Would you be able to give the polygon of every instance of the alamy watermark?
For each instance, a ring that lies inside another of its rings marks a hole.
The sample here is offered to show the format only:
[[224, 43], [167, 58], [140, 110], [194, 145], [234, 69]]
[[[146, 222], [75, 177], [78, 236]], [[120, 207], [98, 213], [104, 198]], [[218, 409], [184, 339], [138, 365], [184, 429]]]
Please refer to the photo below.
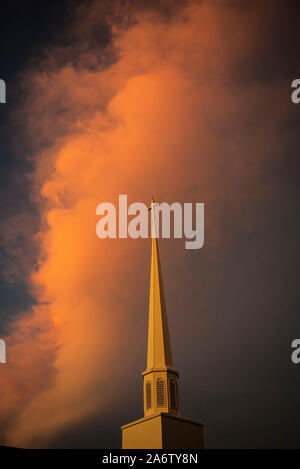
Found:
[[0, 79], [0, 103], [4, 104], [5, 102], [6, 104], [6, 85], [4, 80]]
[[300, 362], [300, 339], [294, 339], [292, 342], [291, 347], [294, 349], [291, 355], [291, 359], [294, 364], [299, 364]]
[[2, 339], [0, 339], [0, 364], [5, 364], [6, 362], [6, 344], [4, 340]]
[[[109, 238], [134, 238], [132, 239], [155, 237], [170, 238], [172, 230], [174, 238], [186, 238], [185, 249], [199, 249], [203, 247], [204, 243], [204, 203], [184, 203], [174, 202], [173, 204], [152, 202], [150, 208], [141, 202], [135, 202], [128, 206], [127, 203], [127, 195], [119, 195], [118, 208], [118, 217], [115, 205], [107, 202], [99, 204], [96, 209], [96, 214], [101, 217], [96, 226], [96, 234], [100, 239]], [[193, 212], [195, 212], [195, 219], [193, 224]], [[117, 228], [117, 218], [118, 220], [118, 231]], [[129, 221], [128, 217], [132, 217]]]
[[[0, 339], [0, 364], [5, 364], [6, 362], [6, 344], [4, 340], [2, 339]], [[4, 80], [0, 79], [0, 102], [1, 104], [5, 104], [6, 102], [6, 85]]]
[[294, 88], [295, 88], [291, 95], [291, 99], [294, 104], [298, 104], [300, 101], [300, 79], [294, 79], [292, 82], [291, 87]]

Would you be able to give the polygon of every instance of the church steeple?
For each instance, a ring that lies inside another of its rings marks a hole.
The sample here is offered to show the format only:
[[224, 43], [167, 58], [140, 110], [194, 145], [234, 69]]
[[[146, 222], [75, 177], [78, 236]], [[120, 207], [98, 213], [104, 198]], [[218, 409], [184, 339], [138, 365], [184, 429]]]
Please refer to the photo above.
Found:
[[164, 369], [165, 370], [169, 367], [173, 367], [172, 355], [171, 348], [166, 310], [165, 303], [163, 285], [157, 242], [154, 211], [156, 206], [152, 200], [151, 207], [152, 245], [151, 263], [150, 286], [149, 311], [148, 338], [147, 371], [160, 370]]
[[147, 367], [143, 373], [144, 385], [144, 411], [145, 417], [162, 412], [170, 413], [172, 415], [179, 415], [178, 388], [178, 372], [173, 368], [173, 364], [167, 317], [164, 295], [163, 284], [158, 250], [156, 229], [155, 222], [155, 208], [158, 205], [152, 200], [150, 209], [151, 213], [152, 247], [151, 262], [149, 307], [148, 336]]
[[157, 205], [152, 199], [151, 208], [152, 246], [151, 265], [149, 312], [147, 368], [143, 373], [144, 417], [122, 426], [122, 449], [163, 449], [204, 448], [203, 425], [181, 417], [179, 410], [178, 383], [178, 372], [173, 367], [171, 348], [163, 288], [162, 276], [160, 267], [155, 219], [155, 209]]

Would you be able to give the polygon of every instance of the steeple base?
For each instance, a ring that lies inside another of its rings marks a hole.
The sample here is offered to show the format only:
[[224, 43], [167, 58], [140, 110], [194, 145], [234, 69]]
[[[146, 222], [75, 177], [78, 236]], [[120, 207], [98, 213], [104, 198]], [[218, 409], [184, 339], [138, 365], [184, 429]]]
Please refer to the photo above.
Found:
[[175, 416], [165, 413], [160, 413], [155, 415], [137, 420], [121, 427], [122, 433], [122, 449], [204, 449], [203, 425], [181, 417]]

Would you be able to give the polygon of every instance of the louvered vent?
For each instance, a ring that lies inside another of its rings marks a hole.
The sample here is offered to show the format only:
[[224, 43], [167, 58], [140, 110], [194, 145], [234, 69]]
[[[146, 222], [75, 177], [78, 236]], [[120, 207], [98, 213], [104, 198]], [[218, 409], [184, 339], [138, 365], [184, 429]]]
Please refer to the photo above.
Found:
[[150, 409], [152, 406], [152, 395], [151, 382], [149, 381], [147, 381], [145, 386], [146, 402], [146, 409]]
[[157, 406], [159, 407], [163, 407], [166, 405], [165, 402], [165, 382], [164, 380], [159, 378], [156, 383], [157, 397]]
[[174, 379], [171, 379], [169, 382], [169, 391], [170, 403], [170, 407], [173, 409], [177, 409], [177, 394], [176, 383]]

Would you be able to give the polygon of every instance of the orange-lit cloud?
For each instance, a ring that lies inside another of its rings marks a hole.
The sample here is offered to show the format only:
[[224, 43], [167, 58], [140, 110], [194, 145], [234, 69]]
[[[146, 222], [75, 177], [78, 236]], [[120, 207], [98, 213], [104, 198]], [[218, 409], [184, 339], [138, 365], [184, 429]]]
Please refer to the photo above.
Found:
[[[29, 70], [27, 81], [30, 87], [25, 112], [29, 134], [38, 147], [33, 158], [32, 197], [40, 212], [40, 230], [31, 241], [39, 249], [39, 263], [30, 273], [29, 288], [36, 298], [37, 306], [11, 323], [7, 339], [8, 365], [0, 370], [1, 404], [0, 417], [4, 423], [3, 441], [7, 444], [38, 447], [48, 445], [52, 438], [67, 425], [74, 424], [118, 402], [120, 385], [124, 383], [124, 394], [130, 389], [125, 377], [136, 371], [129, 366], [144, 347], [147, 306], [148, 258], [147, 241], [99, 240], [96, 236], [96, 206], [101, 202], [117, 202], [118, 194], [128, 194], [129, 201], [149, 202], [152, 194], [164, 201], [197, 201], [206, 203], [206, 242], [212, 251], [212, 263], [218, 256], [224, 241], [220, 233], [221, 213], [225, 210], [238, 220], [248, 201], [248, 193], [261, 192], [262, 163], [277, 146], [274, 128], [279, 117], [272, 99], [280, 87], [276, 82], [270, 87], [247, 81], [234, 83], [234, 65], [255, 50], [256, 10], [246, 14], [243, 10], [225, 7], [221, 2], [192, 3], [169, 19], [151, 11], [138, 13], [134, 24], [115, 35], [112, 49], [118, 58], [109, 66], [88, 67], [95, 56], [109, 52], [95, 50], [80, 58], [79, 66], [66, 61], [61, 66], [50, 58], [41, 71]], [[175, 264], [184, 254], [184, 241], [169, 261]], [[197, 298], [197, 279], [191, 279], [191, 288]], [[227, 207], [222, 206], [223, 192], [230, 190], [226, 198]], [[192, 327], [200, 327], [196, 320]]]

